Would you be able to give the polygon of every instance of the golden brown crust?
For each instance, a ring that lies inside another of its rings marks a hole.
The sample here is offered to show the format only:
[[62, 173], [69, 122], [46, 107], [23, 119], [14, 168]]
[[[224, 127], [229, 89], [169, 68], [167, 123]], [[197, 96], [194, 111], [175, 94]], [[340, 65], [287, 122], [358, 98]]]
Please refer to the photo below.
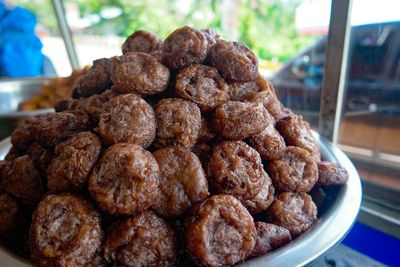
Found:
[[271, 179], [267, 176], [264, 177], [265, 181], [259, 193], [253, 198], [249, 199], [241, 200], [242, 204], [248, 209], [251, 214], [254, 214], [262, 212], [268, 209], [269, 207], [272, 203], [274, 199], [275, 188], [273, 187]]
[[57, 195], [49, 195], [40, 202], [32, 217], [32, 222], [29, 233], [31, 253], [31, 258], [35, 266], [87, 266], [102, 244], [103, 234], [100, 224], [100, 219], [99, 215], [93, 208], [90, 203], [81, 197], [65, 193]]
[[147, 53], [151, 54], [151, 53], [159, 50], [162, 49], [163, 42], [161, 41], [159, 37], [149, 32], [143, 31], [144, 30], [139, 30], [134, 32], [125, 40], [125, 41], [122, 46], [122, 53], [125, 54], [129, 52], [140, 52]]
[[220, 36], [212, 29], [202, 29], [201, 31], [205, 36], [207, 40], [209, 48], [217, 42], [220, 38]]
[[257, 257], [265, 254], [271, 251], [288, 243], [292, 240], [290, 233], [286, 228], [272, 224], [263, 222], [255, 222], [255, 226], [257, 231], [257, 239], [256, 244], [253, 250], [249, 256], [249, 258]]
[[139, 52], [128, 52], [122, 56], [112, 58], [112, 80], [114, 85], [111, 89], [118, 93], [134, 93], [143, 96], [154, 95], [163, 92], [167, 87], [169, 81], [170, 75], [168, 68], [163, 65], [154, 57], [148, 54]]
[[142, 145], [145, 148], [151, 145], [155, 138], [156, 130], [156, 117], [153, 109], [147, 102], [137, 95], [133, 94], [125, 94], [115, 97], [106, 103], [100, 116], [99, 122], [99, 126], [97, 130], [100, 136], [106, 144], [110, 145], [118, 143], [129, 143]]
[[273, 122], [271, 117], [265, 108], [260, 104], [246, 102], [230, 101], [224, 104], [223, 104], [216, 109], [213, 115], [212, 123], [216, 132], [225, 138], [232, 140], [241, 140], [247, 138], [264, 130], [267, 126]]
[[268, 221], [279, 226], [281, 226], [289, 230], [293, 238], [297, 237], [303, 233], [308, 229], [316, 222], [317, 218], [317, 209], [311, 197], [306, 193], [297, 193], [285, 192], [278, 195], [277, 199], [273, 202], [267, 213]]
[[310, 154], [305, 150], [299, 147], [289, 146], [286, 149], [282, 157], [276, 160], [268, 162], [267, 167], [268, 167], [268, 171], [276, 188], [281, 191], [302, 192], [309, 192], [315, 185], [318, 179], [318, 170], [316, 162], [312, 158]]
[[159, 194], [153, 208], [158, 214], [164, 217], [176, 217], [180, 216], [189, 208], [193, 205], [205, 199], [208, 195], [208, 183], [200, 161], [197, 156], [184, 147], [169, 147], [157, 150], [153, 154], [159, 164], [161, 176], [159, 186]]
[[[0, 234], [10, 248], [24, 246], [33, 211], [37, 206], [31, 237], [33, 244], [32, 257], [36, 266], [85, 266], [89, 267], [122, 266], [230, 266], [249, 258], [261, 255], [287, 242], [307, 230], [317, 219], [317, 210], [312, 200], [305, 192], [309, 192], [321, 210], [331, 207], [337, 195], [326, 187], [344, 184], [349, 177], [339, 165], [320, 161], [320, 151], [309, 125], [281, 104], [272, 85], [259, 74], [256, 56], [243, 44], [221, 40], [213, 31], [183, 27], [170, 34], [164, 43], [153, 34], [140, 30], [133, 33], [122, 46], [123, 56], [96, 60], [91, 68], [86, 68], [74, 88], [73, 97], [57, 103], [55, 113], [27, 119], [13, 132], [11, 140], [13, 145], [5, 160], [0, 162]], [[93, 216], [93, 208], [79, 196], [66, 193], [74, 192], [90, 198], [102, 212]], [[106, 243], [102, 243], [100, 220], [101, 227], [110, 229]], [[253, 216], [275, 224], [259, 222], [255, 227]], [[173, 225], [173, 230], [158, 215]], [[46, 195], [54, 197], [56, 201], [46, 199]], [[44, 198], [38, 208], [37, 203]]]
[[316, 161], [320, 161], [321, 156], [318, 143], [312, 135], [309, 124], [299, 115], [292, 114], [281, 119], [276, 123], [276, 127], [285, 140], [287, 145], [296, 146], [300, 147], [308, 151]]
[[259, 153], [242, 141], [225, 141], [215, 146], [208, 164], [207, 169], [208, 176], [211, 186], [219, 193], [231, 194], [241, 200], [250, 199], [255, 198], [260, 191], [263, 185], [269, 178], [266, 172], [264, 170]]
[[285, 117], [293, 113], [289, 109], [285, 108], [276, 96], [275, 90], [271, 82], [265, 81], [266, 85], [262, 82], [260, 88], [264, 90], [250, 92], [243, 97], [243, 101], [247, 101], [255, 103], [262, 103], [265, 108], [273, 117], [275, 121], [277, 121], [284, 117]]
[[214, 195], [195, 207], [192, 213], [192, 216], [188, 217], [185, 223], [185, 241], [186, 247], [194, 259], [200, 264], [204, 266], [224, 266], [233, 265], [244, 260], [249, 253], [253, 250], [256, 242], [256, 231], [253, 219], [244, 206], [235, 198], [229, 195]]
[[183, 68], [192, 64], [201, 63], [205, 60], [208, 50], [208, 41], [204, 33], [193, 28], [186, 26], [181, 28], [177, 29], [173, 32], [166, 38], [164, 42], [163, 49], [162, 62], [171, 69], [179, 69]]
[[159, 168], [157, 162], [151, 153], [145, 150], [140, 145], [122, 143], [111, 146], [107, 149], [100, 160], [96, 165], [89, 179], [88, 189], [92, 197], [101, 209], [112, 215], [134, 215], [146, 210], [153, 204], [157, 195], [157, 190], [159, 183]]
[[240, 43], [222, 40], [218, 40], [210, 49], [209, 56], [210, 61], [212, 66], [216, 67], [221, 75], [228, 81], [232, 81], [245, 82], [255, 80], [257, 76], [258, 70], [258, 61], [256, 57], [252, 51], [245, 45]]
[[345, 185], [349, 178], [349, 175], [347, 171], [339, 164], [330, 162], [322, 161], [317, 163], [318, 167], [318, 184], [322, 186], [330, 186]]
[[92, 67], [88, 71], [88, 72], [83, 75], [75, 82], [74, 87], [72, 93], [72, 97], [75, 98], [88, 97], [94, 94], [100, 94], [111, 86], [111, 80], [112, 64], [111, 59], [107, 58], [103, 58], [93, 61]]
[[102, 145], [98, 137], [94, 134], [90, 132], [81, 132], [58, 144], [55, 149], [55, 156], [47, 170], [47, 186], [50, 192], [60, 192], [79, 191], [83, 189], [87, 184], [88, 179], [91, 172], [100, 155]]
[[201, 127], [201, 112], [197, 105], [188, 101], [176, 98], [171, 98], [167, 99], [163, 99], [156, 104], [155, 111], [157, 118], [157, 131], [155, 143], [156, 147], [164, 147], [181, 145], [188, 148], [192, 147], [197, 142]]
[[163, 267], [174, 266], [177, 254], [177, 237], [174, 230], [163, 220], [150, 211], [146, 211], [134, 217], [121, 220], [112, 225], [106, 238], [104, 246], [104, 255], [108, 262], [114, 264], [113, 266], [148, 266]]
[[254, 135], [249, 138], [249, 142], [251, 146], [259, 152], [262, 159], [266, 161], [274, 160], [278, 159], [282, 156], [284, 152], [286, 147], [284, 139], [274, 127], [273, 124], [269, 124], [263, 131], [258, 134]]
[[211, 111], [223, 103], [227, 102], [229, 99], [228, 90], [228, 86], [215, 68], [198, 64], [193, 64], [181, 70], [176, 77], [175, 88], [176, 95], [182, 98], [193, 102], [197, 104], [203, 112]]
[[233, 82], [229, 84], [229, 91], [230, 99], [233, 101], [245, 101], [254, 94], [258, 93], [259, 92], [267, 91], [272, 94], [272, 85], [264, 79], [261, 75], [262, 74], [258, 74], [256, 79], [254, 81], [244, 82]]

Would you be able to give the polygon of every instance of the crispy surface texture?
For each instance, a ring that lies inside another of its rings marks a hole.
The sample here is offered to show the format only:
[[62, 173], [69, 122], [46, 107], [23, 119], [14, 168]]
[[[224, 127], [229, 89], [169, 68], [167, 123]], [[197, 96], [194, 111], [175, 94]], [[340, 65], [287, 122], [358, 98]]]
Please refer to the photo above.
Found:
[[267, 126], [273, 122], [272, 118], [264, 107], [260, 104], [258, 104], [247, 102], [230, 101], [224, 104], [223, 104], [216, 109], [213, 115], [212, 123], [215, 131], [226, 139], [235, 140], [241, 140], [247, 138], [264, 130]]
[[272, 223], [285, 228], [289, 230], [292, 237], [294, 238], [300, 235], [310, 228], [312, 224], [316, 223], [317, 217], [317, 208], [310, 195], [302, 192], [300, 193], [284, 192], [279, 194], [276, 200], [272, 204], [267, 213], [268, 221]]
[[275, 188], [273, 187], [271, 179], [267, 176], [264, 177], [265, 180], [263, 185], [260, 191], [254, 198], [242, 200], [242, 204], [246, 207], [251, 214], [256, 214], [264, 211], [267, 210], [272, 203], [274, 199]]
[[143, 147], [147, 147], [151, 145], [155, 138], [156, 130], [156, 118], [153, 108], [144, 100], [140, 96], [133, 94], [124, 94], [116, 97], [107, 102], [100, 116], [99, 123], [98, 132], [100, 136], [106, 144], [110, 145], [118, 143], [129, 143], [142, 145]]
[[208, 177], [211, 185], [216, 192], [221, 193], [230, 194], [242, 200], [248, 199], [252, 199], [257, 196], [261, 190], [265, 182], [269, 180], [268, 175], [263, 168], [260, 156], [255, 150], [242, 141], [224, 141], [215, 146], [208, 164]]
[[148, 53], [150, 54], [156, 51], [158, 51], [163, 48], [162, 47], [163, 43], [161, 39], [152, 33], [141, 30], [138, 30], [131, 34], [122, 45], [122, 50], [123, 54], [125, 54], [129, 52], [139, 52]]
[[101, 246], [103, 237], [103, 232], [100, 226], [100, 219], [99, 215], [93, 208], [90, 203], [81, 197], [66, 193], [58, 195], [49, 195], [40, 202], [32, 217], [32, 222], [29, 235], [31, 250], [31, 258], [35, 266], [87, 266]]
[[214, 195], [195, 207], [190, 217], [186, 220], [185, 227], [185, 241], [187, 249], [195, 260], [200, 264], [204, 266], [229, 266], [243, 261], [254, 248], [256, 241], [256, 230], [253, 219], [247, 210], [235, 197], [227, 195]]
[[158, 147], [176, 146], [181, 145], [188, 148], [192, 147], [196, 143], [198, 139], [201, 127], [201, 112], [197, 105], [191, 102], [177, 98], [171, 98], [167, 99], [163, 99], [159, 101], [155, 108], [155, 111], [157, 119], [157, 130], [155, 144]]
[[112, 79], [113, 85], [112, 90], [118, 93], [134, 93], [143, 96], [158, 94], [164, 91], [168, 84], [170, 76], [169, 70], [154, 57], [148, 54], [139, 52], [129, 52], [121, 56], [112, 58]]
[[43, 147], [53, 148], [60, 142], [77, 133], [91, 129], [91, 123], [88, 116], [84, 111], [80, 110], [73, 110], [71, 111], [65, 111], [57, 113], [50, 113], [42, 116], [33, 123], [30, 128], [36, 141]]
[[162, 61], [168, 68], [173, 69], [179, 69], [183, 68], [192, 64], [201, 63], [206, 59], [207, 54], [209, 46], [209, 42], [204, 33], [191, 27], [186, 26], [181, 28], [177, 29], [173, 32], [165, 39], [163, 47]]
[[347, 172], [340, 164], [330, 162], [322, 161], [317, 163], [318, 167], [318, 184], [322, 186], [334, 186], [343, 185], [347, 182], [349, 178], [349, 174]]
[[31, 144], [35, 141], [35, 137], [32, 131], [32, 125], [36, 123], [34, 122], [38, 119], [36, 117], [32, 117], [32, 118], [25, 119], [18, 122], [16, 127], [13, 131], [11, 135], [11, 142], [16, 151], [20, 150], [24, 150], [28, 148], [30, 144]]
[[35, 166], [40, 172], [42, 176], [46, 176], [46, 171], [48, 167], [54, 156], [53, 150], [51, 149], [46, 148], [42, 146], [39, 143], [35, 142], [28, 147], [26, 154], [30, 157], [33, 162]]
[[251, 146], [259, 152], [262, 159], [266, 161], [275, 160], [279, 159], [284, 153], [286, 147], [285, 142], [283, 138], [275, 128], [273, 124], [270, 124], [261, 132], [250, 137], [249, 142]]
[[299, 147], [289, 146], [286, 149], [282, 157], [273, 161], [267, 163], [268, 171], [276, 188], [282, 191], [301, 192], [309, 192], [315, 185], [318, 179], [318, 170], [316, 162], [312, 158], [310, 154], [305, 150]]
[[29, 156], [25, 155], [16, 159], [8, 164], [3, 170], [3, 178], [1, 181], [1, 188], [22, 202], [27, 205], [33, 205], [37, 204], [46, 191], [46, 188], [43, 180], [39, 172], [36, 168], [33, 162]]
[[256, 79], [254, 81], [244, 82], [233, 82], [229, 84], [229, 91], [230, 99], [233, 101], [246, 101], [248, 97], [252, 96], [252, 95], [257, 93], [266, 91], [272, 94], [273, 92], [272, 93], [273, 88], [271, 83], [267, 82], [261, 75], [262, 74], [258, 74]]
[[131, 267], [148, 266], [163, 267], [174, 266], [177, 254], [178, 246], [177, 237], [175, 232], [166, 222], [151, 211], [147, 211], [130, 218], [123, 219], [113, 224], [109, 230], [104, 245], [104, 254], [107, 261], [115, 266], [133, 266]]
[[196, 203], [200, 202], [208, 196], [208, 183], [200, 161], [196, 155], [184, 147], [170, 147], [157, 150], [153, 154], [159, 164], [160, 172], [159, 194], [153, 208], [157, 213], [164, 217], [176, 217], [180, 216], [189, 208]]
[[103, 92], [104, 93], [91, 95], [90, 97], [70, 100], [65, 103], [60, 103], [64, 107], [59, 107], [61, 111], [68, 110], [81, 110], [87, 113], [94, 126], [95, 125], [98, 125], [99, 119], [104, 107], [105, 107], [106, 103], [118, 95], [117, 93], [111, 90], [107, 90]]
[[107, 58], [102, 58], [94, 61], [92, 67], [88, 71], [88, 72], [83, 75], [76, 81], [74, 86], [72, 90], [72, 97], [75, 98], [88, 97], [94, 94], [100, 94], [111, 86], [112, 82], [111, 83], [112, 64], [111, 59]]
[[86, 186], [90, 174], [100, 155], [102, 145], [98, 137], [94, 134], [90, 132], [82, 132], [71, 137], [65, 141], [57, 145], [55, 149], [55, 157], [50, 164], [47, 170], [47, 188], [53, 192], [58, 192], [81, 191]]
[[308, 151], [316, 161], [320, 161], [321, 156], [318, 143], [312, 135], [309, 124], [299, 115], [292, 114], [277, 121], [276, 126], [277, 129], [283, 137], [288, 145], [300, 147]]
[[256, 57], [252, 51], [245, 45], [240, 43], [222, 40], [218, 40], [210, 49], [209, 56], [211, 65], [217, 68], [219, 72], [226, 80], [231, 81], [245, 82], [255, 80], [257, 76], [258, 66], [258, 61]]
[[272, 90], [266, 90], [258, 92], [252, 92], [248, 94], [244, 97], [244, 101], [263, 104], [263, 105], [267, 111], [271, 114], [275, 121], [277, 121], [287, 116], [292, 114], [291, 110], [284, 107], [283, 105], [275, 95], [275, 91], [270, 83], [268, 82], [269, 86]]
[[227, 83], [223, 79], [215, 68], [198, 64], [193, 64], [181, 70], [176, 77], [175, 91], [178, 96], [182, 98], [193, 102], [197, 104], [203, 112], [211, 111], [221, 104], [226, 102], [229, 100], [228, 87]]
[[145, 150], [140, 145], [122, 143], [111, 146], [107, 149], [100, 160], [96, 165], [89, 179], [88, 189], [91, 195], [101, 209], [112, 215], [134, 215], [146, 210], [154, 204], [157, 194], [157, 190], [159, 183], [159, 168], [157, 162], [151, 153]]
[[256, 244], [253, 250], [249, 256], [249, 258], [257, 257], [265, 254], [271, 251], [288, 243], [292, 240], [290, 233], [286, 228], [272, 224], [263, 222], [255, 222], [255, 226], [257, 231], [257, 239]]
[[50, 85], [57, 84], [64, 88], [45, 86], [42, 93], [50, 98], [35, 100], [54, 105], [56, 112], [21, 120], [11, 136], [12, 147], [0, 162], [0, 241], [22, 256], [30, 256], [35, 266], [61, 267], [186, 266], [233, 266], [251, 258], [266, 254], [298, 237], [316, 223], [318, 212], [323, 221], [341, 196], [339, 187], [348, 182], [349, 174], [338, 164], [321, 160], [319, 140], [315, 139], [309, 124], [282, 104], [277, 97], [284, 96], [259, 72], [257, 56], [245, 45], [223, 39], [211, 29], [196, 29], [186, 26], [172, 31], [164, 41], [152, 33], [137, 29], [121, 44], [122, 55], [95, 60], [92, 66], [73, 72], [70, 77], [54, 79]]

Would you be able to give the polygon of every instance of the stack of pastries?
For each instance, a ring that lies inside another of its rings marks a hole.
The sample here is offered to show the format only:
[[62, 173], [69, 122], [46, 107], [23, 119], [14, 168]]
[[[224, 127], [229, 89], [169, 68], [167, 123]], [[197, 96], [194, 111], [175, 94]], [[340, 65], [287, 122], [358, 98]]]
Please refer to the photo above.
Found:
[[13, 245], [30, 257], [35, 266], [230, 266], [267, 253], [290, 242], [309, 229], [318, 219], [318, 208], [323, 208], [327, 198], [326, 191], [346, 183], [348, 176], [346, 170], [336, 163], [322, 161], [318, 144], [311, 133], [308, 123], [283, 106], [276, 97], [273, 86], [259, 74], [257, 57], [245, 45], [222, 39], [211, 30], [197, 30], [188, 26], [175, 30], [163, 41], [153, 34], [143, 31], [135, 31], [122, 46], [123, 55], [95, 60], [92, 67], [75, 83], [71, 99], [57, 102], [54, 113], [27, 119], [19, 124], [11, 136], [12, 147], [4, 160], [0, 162], [0, 234], [7, 245]]

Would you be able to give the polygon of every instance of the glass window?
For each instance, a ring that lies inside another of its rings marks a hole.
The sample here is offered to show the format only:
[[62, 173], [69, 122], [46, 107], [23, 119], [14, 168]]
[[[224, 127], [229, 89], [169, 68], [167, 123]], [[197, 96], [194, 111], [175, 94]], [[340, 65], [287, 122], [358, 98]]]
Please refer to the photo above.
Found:
[[284, 64], [271, 78], [276, 90], [278, 98], [282, 101], [284, 105], [290, 108], [296, 113], [301, 114], [310, 124], [314, 128], [318, 128], [321, 92], [323, 78], [325, 59], [325, 54], [329, 22], [331, 1], [327, 0], [319, 1], [306, 0], [298, 3], [295, 9], [296, 35], [292, 38], [295, 39], [307, 37], [308, 42], [299, 50], [286, 60]]
[[349, 55], [349, 65], [345, 90], [345, 102], [343, 116], [340, 127], [339, 141], [341, 148], [353, 158], [364, 180], [394, 189], [400, 190], [400, 143], [398, 139], [400, 132], [400, 74], [398, 70], [399, 66], [400, 34], [400, 21], [376, 23], [352, 27]]
[[[354, 0], [351, 18], [351, 29], [342, 119], [340, 124], [339, 145], [352, 159], [359, 171], [364, 181], [389, 188], [400, 190], [400, 143], [398, 139], [400, 133], [400, 15], [392, 10], [400, 6], [400, 2], [385, 0], [383, 2]], [[318, 122], [327, 37], [324, 35], [308, 46], [301, 52], [292, 56], [272, 78], [277, 91], [278, 96], [284, 104], [304, 116], [316, 129]], [[302, 20], [301, 25], [306, 25], [310, 29], [314, 25], [318, 25], [318, 16], [312, 17], [313, 10], [317, 8], [323, 11], [323, 7], [330, 6], [329, 1], [313, 1], [309, 0], [302, 3], [296, 10], [296, 21]], [[308, 16], [300, 14], [308, 12]], [[316, 31], [322, 27], [315, 27]]]

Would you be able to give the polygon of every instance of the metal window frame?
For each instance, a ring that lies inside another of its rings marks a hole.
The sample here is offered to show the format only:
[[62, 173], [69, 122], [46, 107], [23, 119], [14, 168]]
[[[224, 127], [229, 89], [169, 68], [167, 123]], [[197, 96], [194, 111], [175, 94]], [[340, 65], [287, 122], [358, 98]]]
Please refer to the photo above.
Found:
[[325, 68], [323, 77], [323, 84], [321, 94], [321, 102], [319, 122], [319, 131], [321, 135], [336, 144], [338, 136], [340, 121], [342, 113], [342, 108], [345, 80], [346, 73], [347, 69], [349, 41], [350, 37], [350, 20], [352, 4], [352, 0], [332, 0], [331, 14], [329, 28], [325, 62]]
[[58, 24], [60, 32], [64, 41], [65, 46], [72, 69], [76, 69], [80, 67], [79, 60], [76, 51], [71, 32], [65, 16], [65, 10], [63, 0], [51, 0], [52, 4]]
[[[352, 0], [332, 0], [330, 21], [326, 53], [323, 83], [321, 94], [321, 102], [319, 122], [319, 130], [320, 134], [337, 145], [339, 129], [343, 111], [344, 93], [344, 89], [348, 63], [348, 53], [350, 37], [350, 22], [352, 6]], [[384, 203], [380, 203], [375, 199], [365, 196], [362, 203], [359, 216], [358, 221], [395, 237], [400, 237], [400, 212]], [[363, 182], [363, 185], [367, 191], [375, 186]], [[387, 194], [387, 190], [383, 190], [383, 194]]]

